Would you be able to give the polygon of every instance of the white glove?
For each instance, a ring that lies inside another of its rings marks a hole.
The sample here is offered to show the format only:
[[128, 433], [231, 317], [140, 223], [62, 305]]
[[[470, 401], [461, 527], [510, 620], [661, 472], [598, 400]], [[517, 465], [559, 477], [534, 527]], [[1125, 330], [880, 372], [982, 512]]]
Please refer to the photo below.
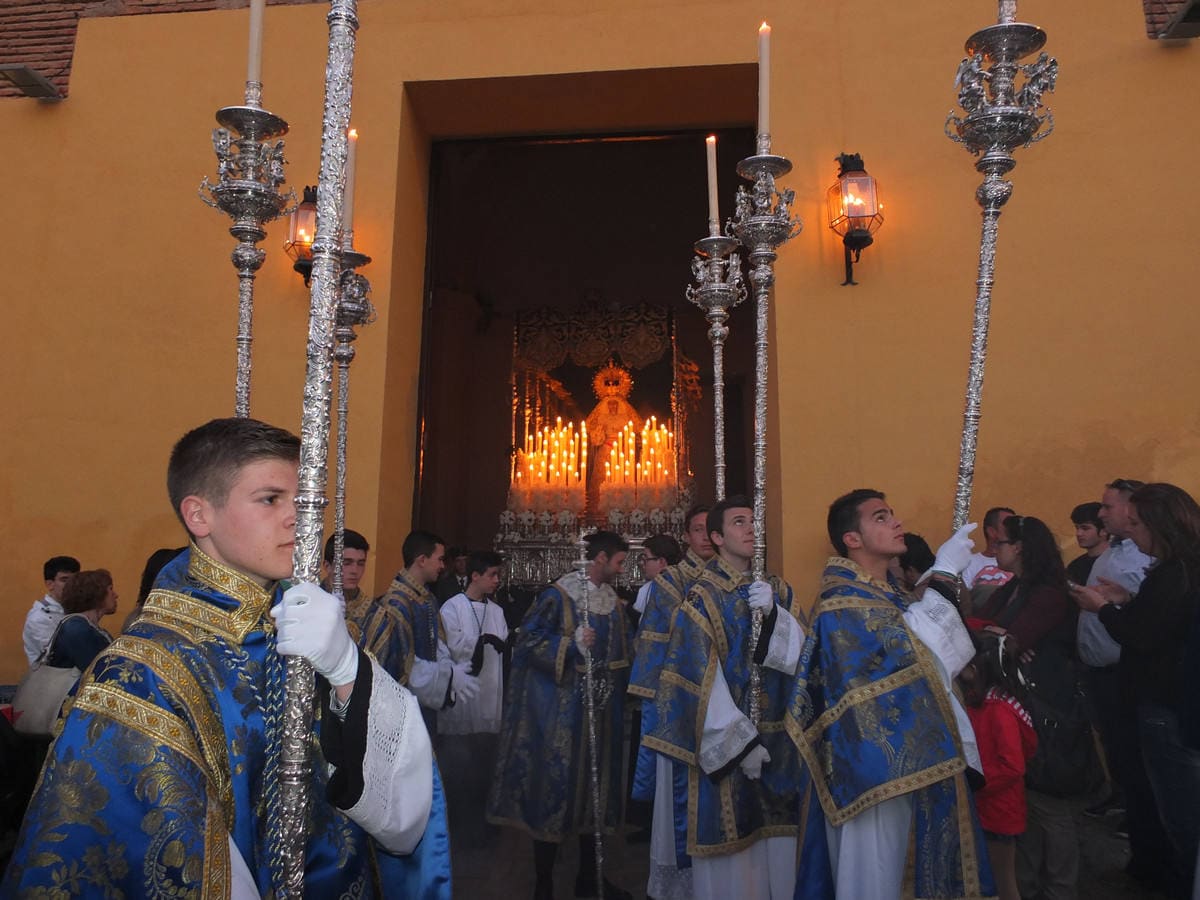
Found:
[[335, 687], [353, 683], [356, 679], [359, 659], [357, 647], [349, 635], [338, 598], [312, 583], [300, 583], [285, 591], [281, 602], [269, 611], [277, 623], [277, 652], [284, 656], [295, 655], [307, 659], [318, 673], [323, 676]]
[[455, 695], [455, 700], [470, 701], [480, 694], [480, 686], [478, 678], [470, 675], [470, 662], [454, 663], [451, 685]]
[[768, 614], [774, 604], [774, 598], [772, 588], [766, 581], [756, 580], [750, 585], [748, 603], [752, 610], [761, 611], [764, 615]]
[[595, 640], [595, 634], [594, 629], [588, 628], [583, 625], [578, 625], [574, 634], [574, 641], [581, 655], [593, 645]]
[[747, 754], [740, 762], [740, 767], [745, 776], [752, 780], [758, 780], [761, 776], [763, 766], [770, 761], [771, 757], [764, 746], [758, 745]]
[[970, 533], [977, 527], [977, 523], [968, 523], [960, 528], [956, 533], [938, 548], [932, 570], [957, 577], [969, 564], [974, 545], [974, 541], [970, 538]]

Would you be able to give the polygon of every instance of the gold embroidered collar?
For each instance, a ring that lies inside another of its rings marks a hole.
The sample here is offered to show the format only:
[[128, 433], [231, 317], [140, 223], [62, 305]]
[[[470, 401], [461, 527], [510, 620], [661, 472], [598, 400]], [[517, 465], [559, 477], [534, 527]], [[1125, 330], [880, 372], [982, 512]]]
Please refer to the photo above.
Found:
[[396, 576], [390, 591], [395, 591], [415, 600], [422, 601], [434, 597], [426, 584], [418, 584], [411, 579], [407, 569], [401, 569]]
[[253, 630], [273, 627], [268, 612], [272, 604], [274, 584], [270, 589], [262, 587], [246, 575], [208, 556], [192, 542], [190, 549], [188, 576], [203, 588], [210, 589], [228, 600], [229, 606], [219, 605], [214, 601], [169, 590], [155, 590], [147, 599], [145, 610], [151, 617], [176, 619], [240, 643]]
[[705, 570], [710, 580], [726, 592], [731, 592], [741, 585], [750, 581], [750, 575], [737, 570], [717, 553], [708, 563]]
[[[826, 565], [827, 569], [834, 566], [850, 570], [855, 576], [855, 581], [868, 585], [874, 589], [890, 595], [904, 596], [904, 592], [885, 580], [881, 581], [870, 574], [858, 564], [852, 560], [847, 558], [834, 556], [828, 559]], [[844, 580], [839, 577], [833, 580], [839, 581]]]

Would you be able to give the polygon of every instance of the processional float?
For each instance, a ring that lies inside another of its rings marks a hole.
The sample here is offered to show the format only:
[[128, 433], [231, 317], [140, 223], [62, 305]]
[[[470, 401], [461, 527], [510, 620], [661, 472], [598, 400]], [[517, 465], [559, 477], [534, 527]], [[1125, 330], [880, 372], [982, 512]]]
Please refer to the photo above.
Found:
[[[793, 168], [789, 159], [772, 153], [769, 121], [770, 27], [764, 22], [759, 31], [758, 123], [755, 154], [737, 163], [738, 174], [752, 185], [738, 187], [735, 216], [727, 223], [725, 236], [715, 227], [718, 215], [715, 193], [715, 147], [709, 151], [709, 235], [695, 244], [697, 257], [692, 266], [698, 284], [689, 288], [687, 296], [707, 311], [714, 354], [714, 439], [718, 499], [724, 499], [724, 431], [722, 346], [729, 330], [724, 325], [728, 309], [739, 302], [745, 291], [735, 248], [739, 244], [746, 252], [755, 300], [755, 375], [753, 451], [753, 507], [754, 541], [752, 575], [756, 581], [765, 577], [766, 463], [766, 440], [769, 368], [768, 347], [770, 299], [777, 248], [800, 233], [802, 223], [790, 215], [795, 192], [777, 190], [775, 180]], [[756, 726], [760, 714], [761, 672], [758, 666], [751, 666], [749, 716]], [[762, 616], [758, 611], [752, 617], [751, 647], [756, 647], [761, 632]]]
[[[1016, 0], [998, 0], [998, 23], [975, 32], [966, 42], [967, 57], [960, 63], [955, 83], [963, 115], [950, 112], [945, 125], [946, 135], [979, 158], [974, 167], [985, 176], [975, 195], [982, 210], [982, 228], [969, 365], [952, 526], [954, 532], [967, 522], [971, 503], [987, 345], [999, 215], [1014, 186], [1003, 178], [1016, 164], [1012, 154], [1017, 147], [1028, 146], [1049, 136], [1055, 126], [1052, 114], [1042, 101], [1043, 92], [1054, 90], [1058, 68], [1057, 60], [1042, 52], [1033, 63], [1023, 65], [1018, 61], [1043, 48], [1047, 35], [1037, 26], [1016, 22]], [[1024, 78], [1018, 89], [1017, 74]]]

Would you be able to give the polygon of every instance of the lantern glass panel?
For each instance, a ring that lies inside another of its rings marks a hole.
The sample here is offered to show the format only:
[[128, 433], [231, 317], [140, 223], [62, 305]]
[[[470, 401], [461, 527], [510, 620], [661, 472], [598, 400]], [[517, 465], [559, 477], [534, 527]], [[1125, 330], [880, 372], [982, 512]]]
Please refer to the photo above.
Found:
[[300, 203], [289, 218], [288, 235], [285, 245], [285, 250], [292, 259], [299, 260], [311, 259], [316, 220], [316, 204], [307, 202]]

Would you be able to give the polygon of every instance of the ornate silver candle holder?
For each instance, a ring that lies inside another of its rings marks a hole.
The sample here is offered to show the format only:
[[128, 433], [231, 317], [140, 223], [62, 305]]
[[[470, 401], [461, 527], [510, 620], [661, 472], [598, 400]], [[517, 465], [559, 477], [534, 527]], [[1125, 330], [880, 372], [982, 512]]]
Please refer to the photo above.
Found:
[[353, 232], [345, 232], [349, 248], [342, 253], [343, 270], [335, 320], [333, 358], [337, 366], [337, 455], [335, 477], [334, 559], [332, 577], [333, 593], [342, 592], [342, 560], [344, 545], [349, 398], [350, 388], [350, 366], [356, 354], [353, 344], [357, 337], [356, 327], [368, 325], [375, 320], [375, 310], [369, 299], [370, 282], [355, 269], [370, 262], [370, 257], [353, 250]]
[[737, 191], [735, 218], [730, 222], [729, 229], [747, 251], [750, 281], [753, 287], [756, 304], [755, 359], [754, 463], [754, 578], [762, 578], [765, 568], [766, 430], [767, 414], [769, 305], [777, 248], [800, 233], [802, 223], [790, 215], [795, 193], [791, 190], [777, 191], [775, 179], [791, 171], [792, 164], [788, 159], [770, 153], [770, 134], [759, 134], [757, 138], [757, 154], [738, 162], [738, 174], [753, 184], [748, 190], [744, 184]]
[[742, 276], [739, 256], [735, 251], [738, 244], [734, 238], [717, 234], [695, 241], [692, 268], [695, 284], [687, 287], [686, 298], [703, 310], [710, 325], [708, 336], [713, 348], [714, 462], [717, 501], [723, 500], [726, 493], [726, 464], [725, 439], [723, 349], [729, 330], [726, 324], [730, 310], [745, 299], [747, 292]]
[[[1054, 129], [1053, 115], [1042, 103], [1043, 92], [1054, 90], [1058, 68], [1057, 61], [1043, 53], [1033, 63], [1022, 65], [1018, 61], [1043, 48], [1047, 35], [1035, 26], [1016, 22], [1016, 0], [999, 0], [998, 23], [975, 32], [965, 44], [968, 56], [961, 61], [957, 74], [958, 102], [965, 115], [949, 114], [945, 127], [946, 135], [979, 158], [974, 167], [985, 176], [975, 195], [982, 210], [982, 229], [968, 379], [952, 527], [959, 529], [969, 516], [980, 418], [999, 216], [1012, 191], [1012, 183], [1003, 178], [1016, 164], [1012, 154], [1017, 147], [1028, 146], [1047, 137]], [[1017, 75], [1023, 76], [1018, 88]]]
[[260, 107], [262, 84], [258, 82], [246, 82], [245, 105], [225, 107], [217, 111], [216, 117], [219, 127], [211, 134], [217, 158], [217, 183], [211, 183], [206, 175], [198, 190], [203, 201], [234, 219], [229, 233], [239, 242], [231, 256], [239, 278], [238, 299], [237, 360], [235, 414], [240, 417], [249, 416], [254, 279], [265, 258], [265, 252], [256, 246], [266, 235], [264, 225], [284, 214], [290, 202], [295, 200], [294, 192], [282, 195], [280, 189], [285, 180], [284, 141], [275, 139], [287, 133], [288, 122]]
[[[738, 162], [737, 173], [752, 183], [752, 187], [739, 186], [736, 200], [736, 215], [730, 224], [731, 231], [747, 251], [756, 303], [754, 436], [753, 441], [754, 467], [754, 553], [752, 571], [755, 580], [765, 576], [766, 450], [769, 306], [777, 248], [798, 234], [803, 224], [791, 216], [794, 191], [777, 191], [774, 179], [791, 171], [790, 160], [770, 153], [770, 134], [757, 135], [757, 154]], [[761, 713], [761, 674], [759, 666], [752, 666], [748, 715], [756, 726]], [[756, 648], [761, 633], [762, 613], [757, 611], [752, 617], [751, 648]]]

